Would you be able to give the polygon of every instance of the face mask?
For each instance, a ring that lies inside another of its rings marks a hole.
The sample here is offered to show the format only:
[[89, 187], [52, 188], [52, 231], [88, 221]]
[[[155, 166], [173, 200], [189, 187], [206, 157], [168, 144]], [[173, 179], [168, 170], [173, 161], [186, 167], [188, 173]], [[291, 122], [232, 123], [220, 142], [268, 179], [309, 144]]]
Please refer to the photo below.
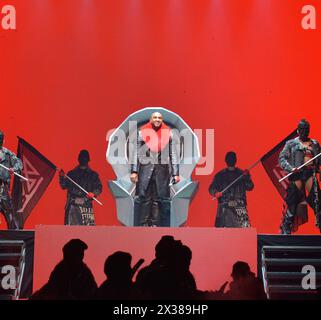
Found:
[[237, 158], [236, 160], [236, 155], [234, 154], [230, 154], [226, 156], [225, 160], [228, 167], [234, 167], [236, 164]]
[[80, 166], [88, 166], [88, 164], [90, 160], [89, 152], [86, 150], [82, 150], [79, 154], [78, 159], [78, 163], [79, 161]]
[[310, 131], [310, 127], [309, 124], [305, 123], [300, 123], [298, 127], [298, 133], [301, 140], [304, 141], [308, 140], [309, 135]]
[[89, 162], [87, 157], [85, 158], [86, 157], [83, 158], [81, 157], [78, 159], [80, 166], [88, 166], [88, 162]]

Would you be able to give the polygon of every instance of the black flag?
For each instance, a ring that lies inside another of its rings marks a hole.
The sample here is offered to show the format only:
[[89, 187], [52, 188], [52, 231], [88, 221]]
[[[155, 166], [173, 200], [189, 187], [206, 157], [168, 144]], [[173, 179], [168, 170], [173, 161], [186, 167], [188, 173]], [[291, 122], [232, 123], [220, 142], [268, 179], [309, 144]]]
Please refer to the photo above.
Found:
[[15, 176], [14, 178], [12, 199], [15, 212], [21, 228], [22, 229], [26, 220], [44, 193], [54, 176], [56, 171], [56, 166], [53, 164], [32, 146], [23, 139], [18, 136], [18, 149], [17, 156], [22, 160], [23, 166], [22, 175], [26, 177], [29, 181], [25, 181]]

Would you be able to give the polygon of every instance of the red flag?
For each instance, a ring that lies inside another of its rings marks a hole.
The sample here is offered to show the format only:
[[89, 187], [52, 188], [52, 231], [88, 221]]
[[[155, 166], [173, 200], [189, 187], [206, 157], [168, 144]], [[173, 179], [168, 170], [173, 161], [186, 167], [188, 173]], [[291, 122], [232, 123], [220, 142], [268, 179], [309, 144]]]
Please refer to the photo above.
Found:
[[[266, 154], [261, 158], [262, 165], [279, 193], [284, 200], [287, 193], [286, 191], [289, 184], [289, 180], [287, 179], [283, 180], [281, 183], [278, 181], [288, 173], [283, 171], [279, 164], [279, 154], [283, 149], [287, 141], [296, 137], [298, 132], [295, 129], [293, 132], [278, 144]], [[308, 221], [307, 208], [306, 204], [307, 203], [303, 202], [298, 205], [297, 214], [294, 222], [293, 231], [297, 230], [298, 226]], [[283, 218], [288, 206], [284, 202], [283, 213]]]
[[261, 158], [262, 165], [270, 178], [272, 182], [283, 199], [285, 199], [286, 195], [286, 190], [289, 184], [288, 179], [283, 180], [280, 184], [279, 180], [287, 174], [287, 173], [283, 171], [279, 164], [279, 154], [283, 149], [287, 141], [296, 137], [298, 132], [295, 130], [266, 154]]
[[21, 229], [23, 227], [26, 220], [46, 190], [54, 176], [56, 171], [56, 166], [53, 164], [38, 151], [23, 139], [18, 136], [18, 149], [17, 156], [22, 160], [23, 166], [22, 175], [29, 179], [27, 181], [21, 180], [15, 176], [13, 186], [13, 204]]

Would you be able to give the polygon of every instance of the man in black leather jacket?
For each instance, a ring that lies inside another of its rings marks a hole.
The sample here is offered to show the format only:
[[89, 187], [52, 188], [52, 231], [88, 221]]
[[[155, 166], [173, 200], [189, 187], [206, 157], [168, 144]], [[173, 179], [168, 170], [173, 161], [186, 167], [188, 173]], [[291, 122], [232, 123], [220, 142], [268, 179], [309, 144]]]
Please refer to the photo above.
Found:
[[297, 131], [300, 137], [287, 141], [284, 148], [279, 155], [279, 164], [286, 173], [294, 172], [289, 178], [290, 184], [287, 190], [287, 195], [285, 201], [287, 206], [286, 209], [281, 226], [281, 232], [284, 234], [290, 234], [294, 226], [295, 218], [297, 214], [297, 209], [299, 204], [305, 197], [305, 190], [307, 191], [307, 195], [306, 199], [308, 203], [315, 212], [316, 220], [316, 225], [321, 229], [321, 222], [320, 191], [319, 185], [316, 176], [319, 171], [321, 161], [320, 157], [316, 159], [298, 171], [297, 168], [321, 152], [320, 146], [318, 141], [309, 138], [310, 124], [304, 119], [299, 122]]
[[4, 137], [4, 133], [0, 130], [0, 163], [6, 167], [10, 169], [9, 171], [0, 166], [0, 212], [2, 212], [6, 220], [8, 229], [19, 229], [19, 223], [15, 215], [9, 191], [10, 189], [11, 176], [14, 172], [21, 173], [23, 166], [21, 160], [17, 158], [15, 154], [9, 150], [3, 147]]
[[[209, 193], [218, 199], [218, 204], [215, 227], [246, 228], [251, 226], [250, 223], [247, 210], [247, 205], [246, 192], [253, 190], [254, 186], [248, 171], [244, 171], [236, 167], [237, 156], [235, 152], [232, 151], [227, 153], [225, 159], [227, 167], [216, 174], [209, 188]], [[225, 189], [228, 185], [242, 175], [242, 178], [222, 194], [221, 191]]]
[[134, 146], [133, 155], [131, 161], [131, 181], [136, 184], [135, 215], [134, 226], [170, 226], [170, 183], [175, 183], [179, 182], [179, 163], [177, 147], [178, 142], [171, 129], [164, 124], [162, 114], [156, 112], [152, 114], [149, 122], [138, 130], [137, 137]]

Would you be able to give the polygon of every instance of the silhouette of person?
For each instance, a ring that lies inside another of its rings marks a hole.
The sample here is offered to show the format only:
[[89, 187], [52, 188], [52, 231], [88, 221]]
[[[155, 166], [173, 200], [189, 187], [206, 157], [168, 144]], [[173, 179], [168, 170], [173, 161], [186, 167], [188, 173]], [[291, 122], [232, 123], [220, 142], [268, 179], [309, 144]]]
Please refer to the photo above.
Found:
[[155, 249], [155, 258], [150, 265], [144, 268], [138, 273], [135, 285], [145, 299], [184, 299], [191, 298], [194, 293], [196, 293], [196, 283], [194, 278], [189, 269], [192, 256], [192, 252], [188, 247], [183, 245], [180, 240], [176, 240], [171, 236], [163, 236], [156, 246]]
[[32, 295], [31, 299], [36, 300], [54, 300], [58, 299], [67, 300], [76, 300], [93, 299], [97, 289], [97, 285], [93, 275], [87, 265], [83, 262], [84, 252], [88, 248], [87, 244], [79, 239], [73, 239], [64, 245], [63, 250], [63, 260], [58, 263], [51, 274], [48, 282], [38, 291]]
[[160, 240], [155, 247], [155, 258], [150, 264], [150, 265], [140, 270], [136, 278], [135, 286], [143, 296], [147, 299], [157, 299], [158, 296], [161, 296], [161, 293], [158, 288], [160, 280], [156, 277], [156, 273], [160, 271], [164, 267], [167, 265], [171, 255], [171, 248], [175, 242], [174, 237], [170, 236], [163, 236]]
[[176, 253], [174, 261], [175, 262], [173, 266], [176, 274], [175, 276], [179, 283], [178, 284], [181, 291], [178, 295], [189, 297], [191, 298], [197, 289], [196, 284], [195, 278], [189, 270], [192, 258], [192, 252], [190, 248], [186, 245], [182, 245], [177, 247]]
[[134, 287], [132, 279], [136, 271], [144, 260], [141, 259], [133, 268], [131, 266], [132, 256], [126, 252], [118, 251], [107, 257], [104, 267], [104, 272], [107, 278], [102, 284], [99, 288], [97, 292], [96, 298], [102, 300], [122, 300], [137, 299], [138, 297], [137, 292]]
[[241, 261], [237, 261], [233, 266], [232, 272], [231, 277], [232, 275], [233, 280], [230, 284], [229, 291], [225, 295], [224, 299], [241, 300], [257, 300], [266, 299], [266, 297], [263, 286], [262, 282], [257, 278], [256, 278], [254, 273], [250, 269], [249, 265], [245, 262]]

